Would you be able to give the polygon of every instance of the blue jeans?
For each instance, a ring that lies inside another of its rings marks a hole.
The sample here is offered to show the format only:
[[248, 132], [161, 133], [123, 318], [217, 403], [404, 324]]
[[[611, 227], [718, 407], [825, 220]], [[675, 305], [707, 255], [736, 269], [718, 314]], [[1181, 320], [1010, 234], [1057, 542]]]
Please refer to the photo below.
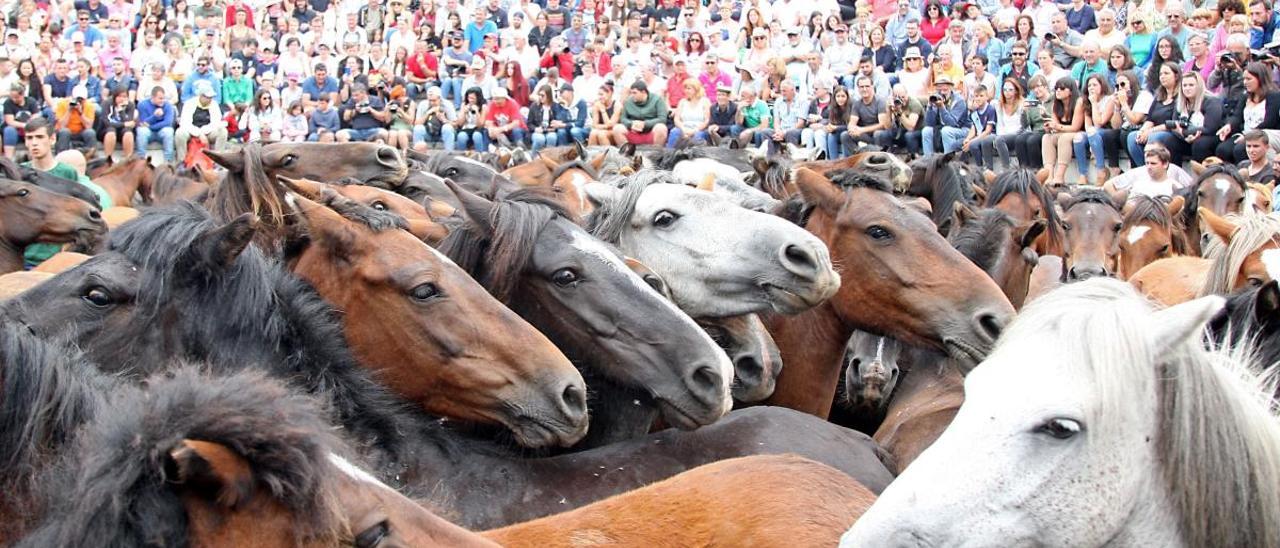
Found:
[[[1145, 157], [1144, 150], [1145, 144], [1137, 143], [1138, 131], [1132, 131], [1126, 138], [1126, 143], [1131, 162], [1132, 167], [1136, 168], [1145, 166]], [[1159, 142], [1169, 149], [1173, 150], [1166, 140], [1176, 139], [1178, 136], [1166, 131], [1152, 131], [1148, 136], [1147, 143], [1155, 142]]]
[[20, 132], [17, 128], [5, 125], [3, 129], [3, 144], [10, 147], [15, 146], [20, 142], [21, 138]]
[[556, 130], [559, 144], [564, 145], [569, 145], [576, 142], [585, 144], [590, 131], [584, 127], [572, 126], [566, 129], [564, 128]]
[[434, 134], [428, 131], [425, 125], [420, 125], [414, 126], [412, 133], [412, 142], [415, 144], [424, 142], [429, 143], [434, 143], [438, 142], [443, 144], [444, 150], [453, 150], [455, 145], [455, 130], [453, 126], [449, 124], [442, 124], [440, 134]]
[[1082, 177], [1086, 177], [1088, 170], [1088, 161], [1087, 154], [1092, 153], [1095, 166], [1100, 172], [1105, 166], [1105, 156], [1103, 142], [1103, 132], [1100, 130], [1095, 130], [1091, 135], [1086, 132], [1084, 140], [1073, 142], [1073, 153], [1076, 159], [1077, 164], [1077, 168]]
[[460, 131], [456, 133], [456, 147], [448, 150], [458, 150], [463, 151], [467, 150], [469, 140], [474, 145], [474, 149], [478, 152], [486, 152], [488, 148], [488, 139], [483, 128], [476, 128], [476, 129]]
[[558, 131], [550, 130], [552, 131], [538, 132], [536, 131], [531, 133], [531, 151], [537, 151], [545, 147], [553, 147], [559, 145]]
[[[667, 139], [666, 146], [668, 148], [674, 148], [676, 144], [684, 135], [684, 131], [678, 127], [672, 127]], [[691, 138], [691, 142], [699, 142], [706, 143], [708, 138], [708, 134], [705, 130], [696, 132]]]
[[150, 143], [158, 138], [162, 143], [164, 158], [167, 163], [172, 163], [174, 160], [174, 129], [171, 127], [166, 127], [155, 130], [149, 127], [138, 126], [136, 130], [135, 143], [137, 155], [144, 158], [147, 156], [147, 148]]
[[926, 155], [935, 154], [934, 138], [936, 133], [940, 133], [942, 144], [942, 152], [949, 152], [959, 150], [968, 132], [967, 128], [949, 127], [944, 127], [938, 128], [930, 126], [924, 128], [922, 133], [923, 143], [923, 153]]
[[383, 128], [373, 127], [374, 128], [358, 129], [348, 129], [340, 130], [339, 134], [346, 131], [351, 142], [365, 142], [372, 141], [384, 134], [385, 130]]
[[455, 108], [460, 108], [462, 103], [464, 90], [462, 88], [463, 78], [444, 78], [441, 82], [441, 90], [442, 98], [450, 99], [454, 102]]
[[836, 133], [831, 133], [826, 135], [825, 142], [826, 152], [828, 160], [838, 159], [843, 157], [843, 150], [840, 141], [840, 136]]

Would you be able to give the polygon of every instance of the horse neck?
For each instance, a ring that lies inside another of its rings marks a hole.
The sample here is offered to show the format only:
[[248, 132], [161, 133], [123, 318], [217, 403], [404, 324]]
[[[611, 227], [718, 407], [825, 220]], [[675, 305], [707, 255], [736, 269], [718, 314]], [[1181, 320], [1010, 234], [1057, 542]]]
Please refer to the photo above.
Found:
[[783, 406], [826, 419], [835, 396], [847, 341], [855, 329], [841, 320], [831, 304], [825, 303], [795, 316], [772, 314], [762, 317], [779, 350], [784, 366], [779, 375], [774, 393], [767, 401], [768, 405]]
[[21, 271], [24, 267], [23, 250], [5, 238], [0, 238], [0, 274]]
[[589, 449], [644, 436], [649, 433], [658, 415], [658, 410], [643, 392], [620, 385], [587, 371], [582, 371], [591, 392], [589, 403], [589, 414], [591, 418], [591, 426], [587, 437], [573, 447], [574, 451]]

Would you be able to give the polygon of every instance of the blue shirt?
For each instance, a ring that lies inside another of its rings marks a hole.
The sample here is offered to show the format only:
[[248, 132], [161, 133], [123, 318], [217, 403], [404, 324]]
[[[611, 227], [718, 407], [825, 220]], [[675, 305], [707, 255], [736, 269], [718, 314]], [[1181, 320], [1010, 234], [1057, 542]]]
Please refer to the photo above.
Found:
[[339, 92], [339, 85], [337, 79], [328, 76], [323, 82], [318, 82], [314, 76], [306, 79], [301, 85], [304, 94], [312, 100], [317, 100], [320, 96]]
[[221, 104], [222, 100], [222, 88], [220, 80], [213, 71], [202, 74], [198, 71], [193, 71], [183, 83], [180, 92], [180, 97], [182, 102], [188, 101], [196, 97], [197, 93], [197, 83], [201, 81], [206, 81], [211, 86], [215, 93], [215, 102]]
[[989, 102], [982, 110], [969, 110], [969, 120], [976, 133], [980, 133], [989, 127], [993, 132], [997, 121], [997, 112]]
[[474, 21], [467, 24], [464, 30], [464, 37], [467, 41], [469, 53], [474, 53], [482, 47], [484, 36], [491, 33], [496, 34], [498, 30], [495, 24], [491, 20], [486, 20], [483, 27], [477, 27]]
[[[175, 112], [172, 104], [167, 101], [162, 101], [162, 104], [156, 105], [150, 98], [139, 103], [138, 112], [138, 119], [139, 125], [145, 125], [153, 130], [156, 130], [167, 127], [172, 127], [175, 119]], [[162, 111], [161, 115], [157, 116], [155, 112], [157, 109]]]
[[925, 125], [932, 127], [945, 126], [966, 129], [971, 127], [971, 120], [969, 116], [966, 101], [953, 92], [947, 102], [942, 105], [930, 104], [927, 109], [925, 119]]

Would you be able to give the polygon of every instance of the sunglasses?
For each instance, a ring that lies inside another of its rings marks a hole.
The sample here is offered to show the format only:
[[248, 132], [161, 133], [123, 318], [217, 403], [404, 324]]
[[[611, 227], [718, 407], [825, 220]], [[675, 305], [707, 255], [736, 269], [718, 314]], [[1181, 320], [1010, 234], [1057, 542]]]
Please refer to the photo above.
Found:
[[758, 41], [762, 41], [766, 39], [766, 37], [762, 36], [753, 37], [753, 40]]
[[1011, 55], [1015, 57], [1024, 57], [1026, 56], [1026, 52], [1012, 52]]
[[691, 44], [692, 43], [701, 43], [702, 41], [701, 39], [697, 38], [693, 38], [689, 40]]

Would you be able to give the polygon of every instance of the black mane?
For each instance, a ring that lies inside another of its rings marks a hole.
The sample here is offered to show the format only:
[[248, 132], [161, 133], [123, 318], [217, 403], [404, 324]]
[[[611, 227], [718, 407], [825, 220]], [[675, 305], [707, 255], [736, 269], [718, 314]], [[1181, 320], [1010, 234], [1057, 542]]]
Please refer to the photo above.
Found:
[[683, 148], [667, 149], [663, 149], [646, 155], [652, 164], [652, 168], [667, 171], [674, 169], [675, 165], [683, 161], [708, 157], [698, 147], [684, 147]]
[[829, 172], [827, 176], [833, 183], [845, 190], [857, 188], [864, 188], [893, 194], [893, 184], [882, 176], [855, 169], [840, 169]]
[[[1224, 345], [1249, 344], [1252, 348], [1252, 357], [1255, 370], [1266, 370], [1280, 362], [1280, 316], [1277, 312], [1277, 307], [1280, 303], [1280, 286], [1273, 280], [1259, 287], [1250, 287], [1229, 295], [1225, 306], [1209, 324], [1208, 329], [1211, 337], [1217, 344]], [[1259, 310], [1260, 302], [1264, 308]]]
[[452, 230], [437, 248], [476, 279], [499, 301], [509, 303], [532, 256], [538, 236], [546, 224], [559, 216], [577, 224], [577, 220], [551, 195], [544, 190], [526, 189], [513, 192], [495, 203], [487, 221], [493, 228], [491, 235], [482, 232], [470, 223]]
[[963, 224], [958, 231], [954, 229], [948, 239], [953, 247], [984, 271], [989, 273], [989, 269], [995, 266], [998, 259], [1003, 251], [1009, 236], [1009, 229], [1013, 224], [1013, 219], [998, 209], [984, 208], [977, 212], [977, 216]]
[[[34, 518], [40, 514], [37, 501], [31, 501], [38, 486], [37, 478], [59, 452], [72, 441], [82, 425], [97, 416], [105, 404], [107, 394], [113, 393], [121, 386], [117, 380], [86, 364], [83, 356], [78, 351], [36, 338], [28, 329], [5, 322], [0, 328], [0, 472], [0, 502], [5, 506], [25, 506], [27, 511], [8, 515], [12, 519], [23, 517]], [[0, 523], [0, 533], [23, 531], [30, 523]]]
[[150, 379], [145, 390], [127, 390], [114, 396], [111, 407], [86, 428], [64, 460], [44, 481], [50, 509], [44, 523], [19, 545], [28, 546], [184, 546], [190, 544], [188, 518], [180, 495], [171, 482], [173, 471], [168, 469], [168, 456], [185, 438], [221, 444], [249, 462], [256, 483], [293, 513], [299, 542], [337, 542], [343, 523], [332, 498], [330, 453], [341, 450], [313, 399], [293, 393], [261, 373], [243, 373], [219, 379], [184, 367]]
[[1063, 207], [1064, 212], [1068, 211], [1077, 205], [1087, 203], [1102, 205], [1112, 208], [1119, 212], [1110, 194], [1100, 188], [1092, 187], [1083, 187], [1078, 189], [1072, 194], [1070, 199]]
[[1036, 196], [1041, 201], [1046, 227], [1045, 231], [1049, 240], [1051, 248], [1061, 248], [1063, 235], [1062, 236], [1061, 221], [1054, 206], [1056, 198], [1037, 180], [1031, 171], [1024, 169], [1017, 169], [1000, 174], [989, 187], [986, 200], [983, 206], [991, 208], [996, 207], [999, 202], [1007, 196], [1014, 193], [1024, 197]]
[[973, 204], [971, 182], [962, 173], [952, 154], [924, 157], [912, 163], [912, 176], [907, 193], [913, 195], [927, 197], [932, 207], [931, 218], [941, 234], [946, 235], [950, 233], [953, 213], [957, 201], [967, 204]]
[[599, 180], [599, 176], [595, 169], [582, 161], [576, 159], [571, 161], [560, 164], [556, 168], [552, 170], [550, 180], [553, 182], [563, 175], [566, 172], [577, 169], [585, 172], [592, 180]]

